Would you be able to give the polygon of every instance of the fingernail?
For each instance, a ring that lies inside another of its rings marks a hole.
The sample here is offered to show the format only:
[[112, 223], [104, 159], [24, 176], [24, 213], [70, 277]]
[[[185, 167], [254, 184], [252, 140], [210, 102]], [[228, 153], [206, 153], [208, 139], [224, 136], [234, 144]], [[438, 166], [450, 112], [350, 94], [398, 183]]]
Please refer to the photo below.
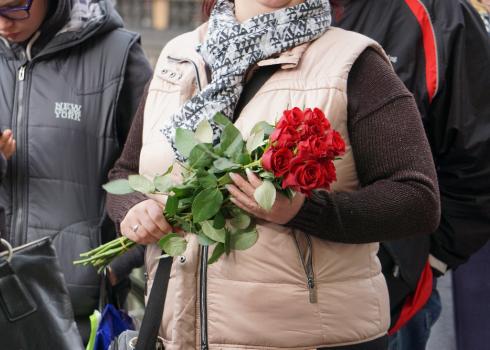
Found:
[[226, 190], [230, 191], [231, 185], [225, 185]]
[[248, 167], [245, 171], [248, 177], [249, 176], [250, 177], [253, 173]]
[[233, 180], [235, 180], [237, 175], [238, 174], [233, 173], [229, 173], [230, 178]]

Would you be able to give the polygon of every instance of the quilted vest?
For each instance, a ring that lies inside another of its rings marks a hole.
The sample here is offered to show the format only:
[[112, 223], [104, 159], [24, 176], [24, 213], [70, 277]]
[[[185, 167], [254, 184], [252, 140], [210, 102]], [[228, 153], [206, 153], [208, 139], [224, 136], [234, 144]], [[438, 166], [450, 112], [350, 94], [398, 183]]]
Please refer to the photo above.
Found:
[[[176, 350], [200, 349], [204, 340], [211, 350], [252, 349], [308, 349], [362, 343], [385, 335], [389, 325], [389, 302], [387, 289], [377, 256], [378, 243], [364, 244], [341, 244], [319, 239], [280, 225], [258, 221], [259, 240], [250, 250], [233, 252], [207, 268], [207, 277], [205, 281], [200, 271], [202, 252], [194, 236], [186, 234], [189, 244], [183, 258], [174, 258], [160, 334], [165, 341], [166, 349]], [[356, 191], [359, 187], [354, 156], [350, 147], [347, 126], [347, 79], [353, 63], [366, 48], [372, 47], [386, 57], [379, 45], [366, 37], [339, 29], [330, 29], [325, 35], [310, 44], [305, 44], [274, 58], [259, 62], [261, 66], [279, 64], [283, 66], [260, 89], [242, 111], [235, 124], [246, 139], [256, 122], [265, 121], [273, 124], [288, 107], [317, 107], [323, 110], [333, 127], [340, 132], [347, 145], [345, 156], [335, 162], [338, 180], [332, 187], [333, 191]], [[172, 40], [163, 51], [157, 64], [145, 108], [143, 142], [140, 159], [140, 173], [150, 178], [162, 173], [174, 162], [174, 154], [160, 131], [166, 120], [188, 99], [206, 84], [205, 64], [194, 48], [206, 33], [205, 26]], [[162, 253], [157, 246], [148, 246], [146, 263], [151, 287], [158, 261], [154, 258]], [[304, 268], [294, 235], [298, 238], [301, 253], [311, 240], [312, 272]], [[206, 289], [203, 295], [207, 314], [200, 312], [201, 305], [200, 284], [206, 281]], [[172, 175], [179, 180], [179, 170], [175, 167]], [[314, 288], [310, 284], [310, 278], [314, 278]], [[204, 315], [207, 322], [200, 322]]]

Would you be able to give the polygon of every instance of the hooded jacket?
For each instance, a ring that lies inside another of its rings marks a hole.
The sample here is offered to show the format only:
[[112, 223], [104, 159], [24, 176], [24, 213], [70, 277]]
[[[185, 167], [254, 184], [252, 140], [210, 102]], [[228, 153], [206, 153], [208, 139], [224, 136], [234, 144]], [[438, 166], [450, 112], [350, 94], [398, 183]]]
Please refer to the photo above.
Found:
[[110, 168], [119, 154], [144, 87], [151, 76], [151, 70], [139, 44], [139, 36], [123, 29], [123, 23], [109, 0], [60, 0], [50, 3], [49, 15], [38, 32], [24, 45], [12, 44], [0, 37], [0, 125], [2, 129], [12, 128], [18, 149], [10, 161], [9, 171], [0, 191], [0, 205], [6, 210], [6, 231], [1, 234], [15, 246], [46, 236], [53, 236], [76, 316], [90, 315], [98, 303], [99, 277], [93, 268], [72, 265], [80, 253], [91, 249], [113, 236], [113, 231], [100, 229], [105, 221], [103, 184]]
[[430, 253], [450, 268], [455, 268], [464, 262], [488, 241], [490, 234], [490, 126], [490, 103], [487, 96], [490, 89], [490, 71], [487, 67], [490, 60], [490, 43], [477, 13], [466, 1], [456, 0], [341, 0], [336, 2], [336, 25], [344, 29], [359, 32], [379, 42], [389, 56], [395, 70], [416, 99], [433, 153], [439, 180], [442, 210], [441, 222], [438, 229], [431, 235], [383, 243], [380, 252], [390, 291], [392, 309], [409, 293], [414, 290]]

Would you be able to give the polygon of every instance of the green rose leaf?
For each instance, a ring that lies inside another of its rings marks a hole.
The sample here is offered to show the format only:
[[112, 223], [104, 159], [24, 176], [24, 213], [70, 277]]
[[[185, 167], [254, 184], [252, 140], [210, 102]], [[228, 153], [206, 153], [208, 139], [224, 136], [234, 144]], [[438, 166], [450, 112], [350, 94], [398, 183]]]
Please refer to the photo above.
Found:
[[169, 192], [171, 188], [175, 185], [174, 183], [171, 175], [162, 175], [164, 176], [159, 176], [154, 178], [153, 182], [155, 187], [159, 192], [164, 193]]
[[233, 182], [231, 178], [228, 173], [222, 176], [222, 177], [218, 179], [218, 184], [219, 186], [223, 186], [228, 184], [232, 184]]
[[195, 169], [208, 167], [212, 164], [214, 159], [208, 147], [212, 147], [210, 145], [198, 144], [191, 150], [188, 161], [190, 166]]
[[274, 186], [271, 182], [266, 180], [257, 188], [254, 193], [254, 197], [257, 202], [264, 210], [269, 211], [271, 210], [274, 203], [276, 199], [276, 190]]
[[220, 209], [223, 202], [223, 195], [218, 189], [214, 188], [210, 188], [202, 191], [196, 196], [192, 204], [192, 208], [193, 220], [194, 223], [199, 223], [203, 221], [208, 220], [217, 214]]
[[169, 196], [167, 199], [165, 206], [165, 213], [169, 216], [175, 216], [177, 212], [179, 203], [179, 201], [178, 197], [174, 196]]
[[225, 227], [226, 221], [224, 216], [222, 212], [220, 211], [219, 211], [214, 218], [213, 225], [214, 228], [217, 229], [222, 229]]
[[192, 196], [193, 193], [195, 189], [195, 187], [191, 185], [180, 185], [172, 187], [172, 192], [179, 198], [185, 198], [191, 196]]
[[235, 169], [239, 169], [240, 167], [241, 166], [233, 162], [226, 158], [220, 158], [216, 160], [215, 160], [213, 164], [213, 166], [217, 169], [222, 172], [229, 171]]
[[215, 247], [211, 257], [208, 260], [208, 264], [210, 265], [218, 261], [219, 258], [224, 254], [225, 250], [224, 243], [218, 243]]
[[213, 226], [213, 222], [211, 221], [205, 221], [201, 223], [201, 227], [204, 234], [208, 237], [215, 241], [223, 243], [225, 242], [225, 238], [226, 234], [225, 229], [215, 229]]
[[244, 142], [241, 134], [239, 130], [232, 124], [228, 124], [224, 129], [221, 138], [221, 148], [226, 156], [233, 158], [237, 156], [242, 153]]
[[200, 184], [203, 188], [207, 188], [216, 187], [218, 182], [218, 180], [214, 174], [205, 173], [207, 174], [205, 175], [197, 177]]
[[249, 137], [247, 141], [246, 148], [249, 153], [251, 153], [260, 146], [264, 143], [264, 130], [259, 130], [259, 131], [253, 134]]
[[267, 136], [271, 135], [274, 131], [274, 126], [264, 121], [262, 121], [258, 123], [252, 128], [251, 133], [252, 134], [262, 131], [263, 131], [265, 136]]
[[139, 192], [144, 193], [151, 193], [155, 191], [155, 187], [153, 183], [145, 177], [140, 175], [131, 175], [128, 177], [129, 185], [130, 187]]
[[237, 250], [245, 250], [250, 248], [256, 243], [258, 238], [258, 234], [255, 228], [253, 230], [241, 233], [238, 233], [231, 235], [230, 240], [230, 245], [232, 249]]
[[175, 145], [179, 153], [184, 157], [188, 158], [192, 150], [198, 143], [194, 136], [193, 132], [187, 129], [177, 128], [175, 138]]
[[246, 165], [250, 164], [252, 162], [252, 158], [250, 154], [248, 153], [242, 153], [242, 154], [235, 158], [236, 162], [240, 164], [245, 166]]
[[235, 228], [241, 230], [245, 229], [250, 226], [251, 221], [251, 217], [243, 213], [238, 213], [237, 215], [233, 217], [230, 221], [230, 225]]
[[224, 246], [225, 252], [228, 256], [230, 254], [231, 248], [231, 235], [229, 231], [227, 229], [226, 232]]
[[159, 247], [167, 254], [173, 257], [181, 255], [184, 253], [187, 247], [187, 241], [182, 237], [174, 233], [170, 233], [172, 234], [168, 234], [158, 241]]
[[213, 118], [213, 121], [219, 125], [223, 127], [225, 127], [228, 125], [232, 124], [230, 120], [223, 114], [219, 112], [218, 113], [217, 112]]
[[200, 232], [197, 237], [198, 239], [199, 244], [202, 246], [209, 246], [214, 244], [217, 243], [217, 242], [206, 236], [204, 233]]
[[128, 180], [126, 179], [118, 179], [120, 180], [115, 180], [108, 183], [102, 186], [104, 190], [111, 194], [118, 195], [123, 195], [135, 192], [131, 187]]
[[195, 132], [195, 137], [199, 142], [204, 143], [212, 143], [213, 141], [213, 132], [212, 128], [210, 124], [207, 120], [202, 120], [198, 125]]

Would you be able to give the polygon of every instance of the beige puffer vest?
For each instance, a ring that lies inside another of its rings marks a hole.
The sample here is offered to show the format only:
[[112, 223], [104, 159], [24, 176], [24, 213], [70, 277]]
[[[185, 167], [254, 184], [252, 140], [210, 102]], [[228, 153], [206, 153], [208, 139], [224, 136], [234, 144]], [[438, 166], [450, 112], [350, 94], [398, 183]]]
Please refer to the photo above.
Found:
[[[189, 242], [184, 258], [174, 259], [160, 333], [168, 350], [188, 350], [201, 348], [201, 339], [207, 335], [208, 349], [311, 349], [360, 343], [383, 336], [389, 327], [389, 303], [387, 289], [377, 256], [378, 243], [356, 245], [335, 243], [308, 236], [289, 228], [265, 222], [258, 222], [259, 239], [255, 246], [246, 251], [233, 253], [207, 268], [207, 280], [201, 281], [200, 270], [201, 249], [193, 235], [186, 235]], [[280, 57], [260, 62], [261, 66], [282, 63], [282, 68], [271, 77], [243, 110], [235, 124], [246, 138], [256, 123], [262, 120], [272, 123], [279, 118], [283, 110], [294, 106], [321, 107], [335, 129], [339, 131], [347, 143], [347, 153], [336, 164], [338, 181], [333, 186], [333, 191], [356, 191], [359, 186], [354, 159], [349, 143], [347, 127], [347, 78], [354, 61], [368, 46], [383, 52], [376, 43], [361, 35], [339, 29], [331, 29], [319, 39], [284, 53]], [[165, 121], [188, 99], [207, 83], [204, 62], [194, 49], [205, 35], [206, 27], [202, 26], [195, 31], [178, 37], [166, 46], [158, 61], [145, 108], [143, 140], [140, 162], [140, 173], [151, 178], [164, 172], [174, 161], [173, 152], [160, 131]], [[162, 254], [156, 245], [147, 248], [146, 264], [151, 287], [158, 261], [154, 258]], [[203, 302], [201, 306], [200, 282], [208, 282]], [[207, 307], [207, 315], [200, 312], [200, 307]], [[179, 170], [174, 169], [174, 178], [179, 179]], [[201, 315], [207, 316], [207, 322], [201, 322]]]

